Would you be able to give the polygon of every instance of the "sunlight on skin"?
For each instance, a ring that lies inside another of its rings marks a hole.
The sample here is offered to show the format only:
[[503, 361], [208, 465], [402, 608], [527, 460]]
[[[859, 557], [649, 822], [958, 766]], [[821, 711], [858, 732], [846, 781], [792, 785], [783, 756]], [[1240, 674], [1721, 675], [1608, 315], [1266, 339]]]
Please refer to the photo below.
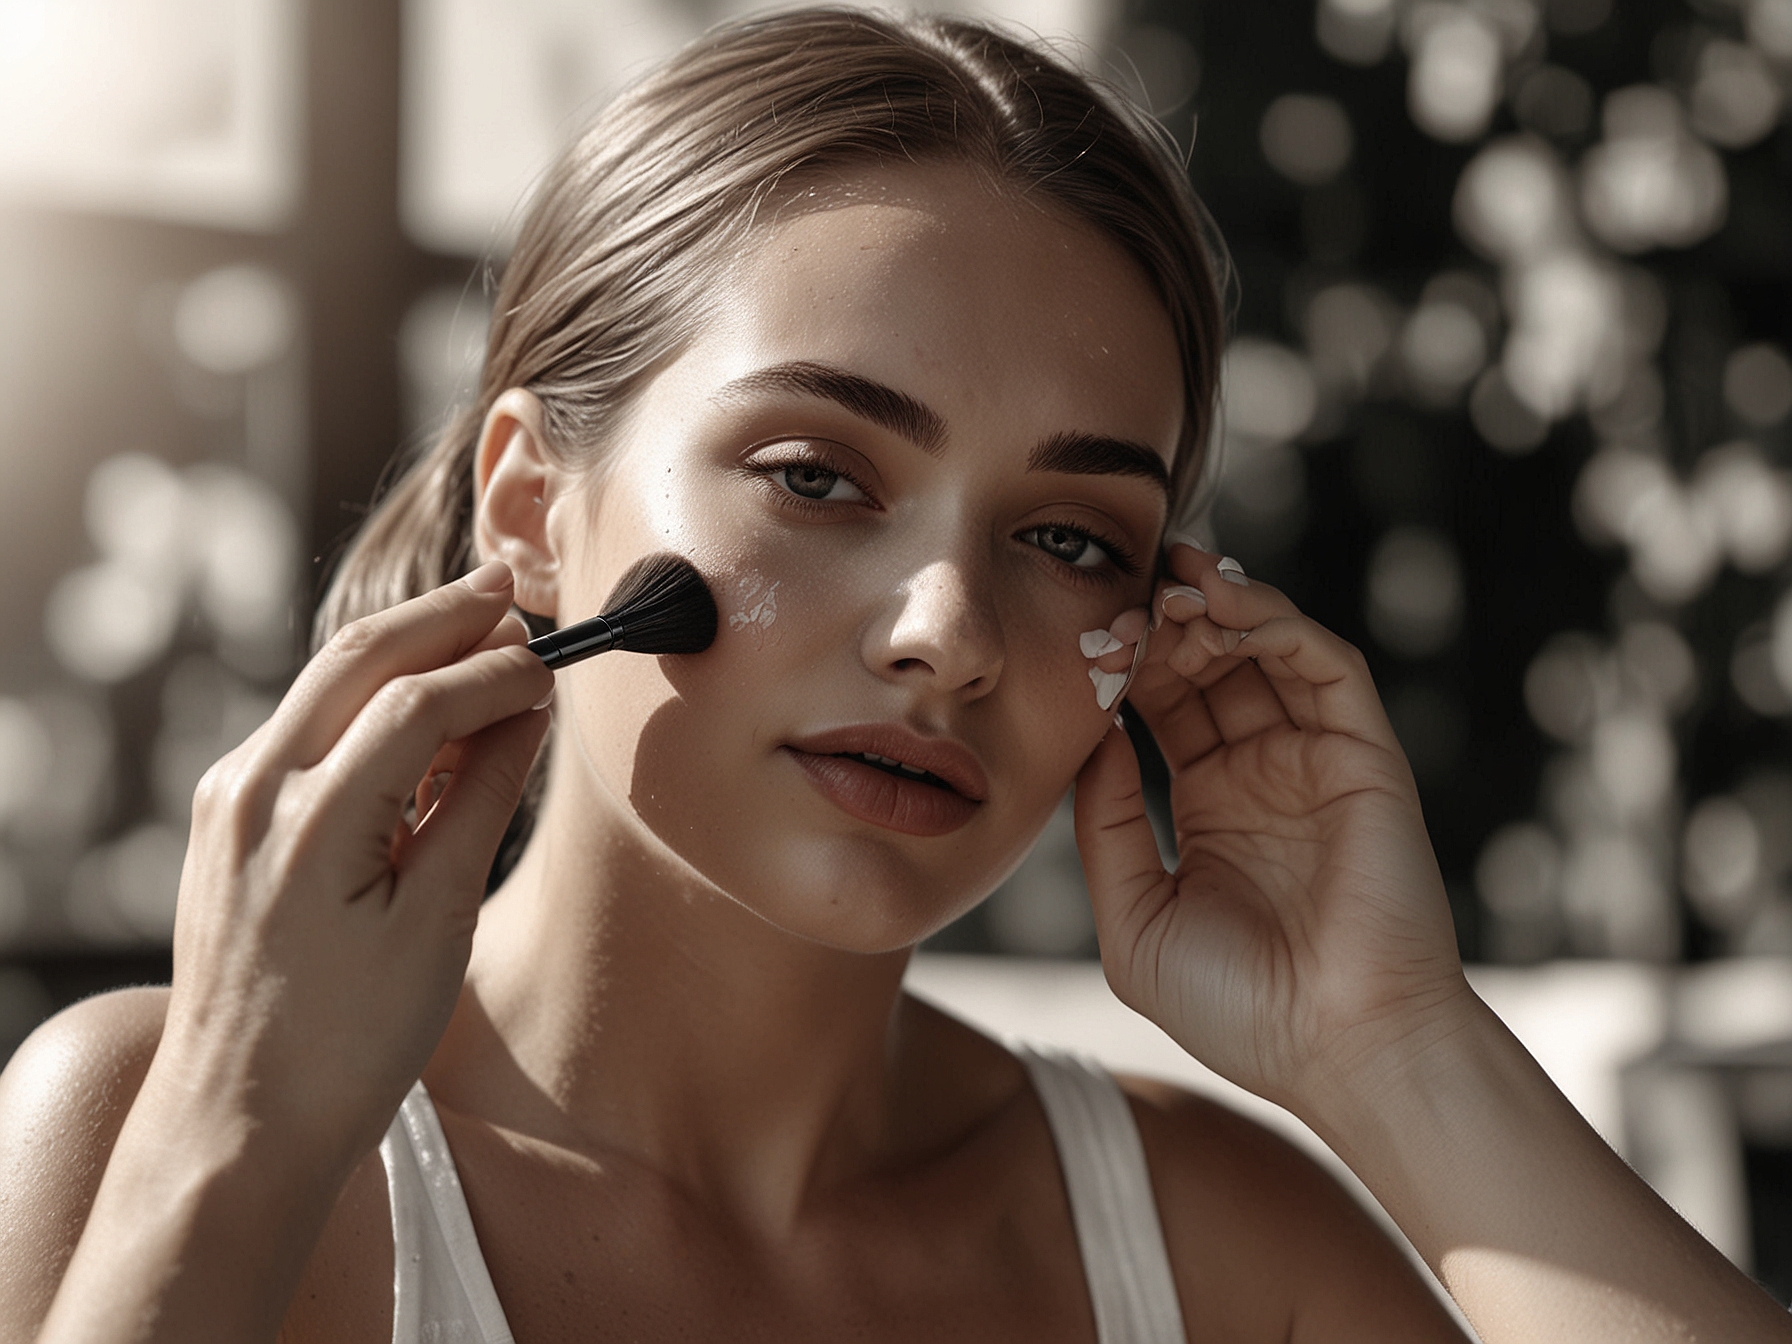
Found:
[[1470, 1321], [1498, 1319], [1506, 1331], [1521, 1329], [1537, 1340], [1569, 1340], [1583, 1338], [1624, 1338], [1642, 1344], [1690, 1344], [1701, 1337], [1692, 1326], [1661, 1303], [1548, 1261], [1494, 1248], [1471, 1245], [1447, 1252], [1442, 1258], [1440, 1278], [1457, 1299]]

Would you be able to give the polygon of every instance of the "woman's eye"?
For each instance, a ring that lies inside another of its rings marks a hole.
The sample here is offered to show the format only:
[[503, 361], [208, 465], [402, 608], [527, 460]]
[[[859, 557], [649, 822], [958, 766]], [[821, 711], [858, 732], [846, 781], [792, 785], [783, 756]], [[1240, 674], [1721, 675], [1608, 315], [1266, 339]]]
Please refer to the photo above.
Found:
[[1098, 568], [1110, 559], [1106, 551], [1085, 533], [1065, 526], [1048, 525], [1031, 529], [1023, 534], [1023, 538], [1053, 557], [1078, 568]]
[[840, 473], [817, 465], [798, 463], [774, 469], [773, 474], [790, 493], [809, 500], [832, 502], [861, 502], [868, 497]]

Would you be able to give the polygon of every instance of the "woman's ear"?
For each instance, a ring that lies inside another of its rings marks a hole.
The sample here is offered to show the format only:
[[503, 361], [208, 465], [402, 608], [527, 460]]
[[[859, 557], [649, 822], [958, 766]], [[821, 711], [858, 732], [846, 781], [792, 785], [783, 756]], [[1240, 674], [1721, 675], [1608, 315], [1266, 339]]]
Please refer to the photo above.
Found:
[[515, 605], [528, 613], [557, 617], [561, 557], [548, 524], [550, 511], [565, 475], [549, 457], [544, 439], [542, 405], [535, 395], [518, 387], [500, 393], [484, 420], [474, 464], [474, 540], [480, 560], [502, 559], [512, 570], [515, 581]]

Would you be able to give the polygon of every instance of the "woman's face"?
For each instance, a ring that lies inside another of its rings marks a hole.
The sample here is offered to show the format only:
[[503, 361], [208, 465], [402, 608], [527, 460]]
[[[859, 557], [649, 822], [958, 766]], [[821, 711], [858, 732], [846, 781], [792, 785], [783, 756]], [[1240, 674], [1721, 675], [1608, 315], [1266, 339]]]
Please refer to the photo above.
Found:
[[1165, 480], [1184, 414], [1179, 357], [1168, 315], [1136, 263], [1096, 231], [992, 190], [968, 170], [942, 164], [868, 173], [762, 227], [714, 296], [713, 319], [647, 387], [611, 449], [608, 467], [549, 517], [561, 564], [557, 615], [563, 624], [597, 612], [622, 570], [645, 553], [669, 549], [688, 555], [711, 583], [722, 619], [713, 648], [688, 658], [597, 658], [560, 675], [557, 773], [592, 810], [644, 828], [719, 889], [785, 930], [831, 945], [867, 952], [916, 943], [985, 895], [1022, 857], [1113, 717], [1098, 707], [1077, 637], [1146, 602], [1167, 508]]

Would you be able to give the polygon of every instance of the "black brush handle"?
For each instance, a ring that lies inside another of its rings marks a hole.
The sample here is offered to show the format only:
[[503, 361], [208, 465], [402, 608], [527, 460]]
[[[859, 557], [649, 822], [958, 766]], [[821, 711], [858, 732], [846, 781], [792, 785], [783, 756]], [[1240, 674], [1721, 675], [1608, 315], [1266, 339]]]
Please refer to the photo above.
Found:
[[527, 647], [540, 658], [550, 671], [621, 646], [622, 630], [600, 614], [529, 641]]

